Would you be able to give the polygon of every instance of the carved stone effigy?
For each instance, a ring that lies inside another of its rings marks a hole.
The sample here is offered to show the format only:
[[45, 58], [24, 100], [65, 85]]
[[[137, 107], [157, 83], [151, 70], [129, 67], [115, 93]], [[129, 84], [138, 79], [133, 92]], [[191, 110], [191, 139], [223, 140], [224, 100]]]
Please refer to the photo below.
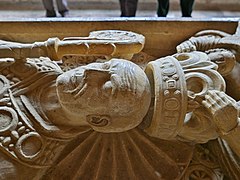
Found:
[[[218, 69], [219, 73], [223, 76], [226, 83], [226, 93], [233, 98], [228, 99], [222, 98], [218, 99], [214, 98], [208, 100], [209, 106], [211, 110], [215, 111], [221, 108], [221, 113], [217, 116], [225, 116], [226, 118], [223, 122], [223, 120], [218, 121], [217, 124], [222, 124], [222, 128], [218, 131], [222, 131], [219, 140], [210, 141], [207, 145], [208, 151], [211, 151], [224, 174], [227, 178], [232, 179], [239, 179], [240, 173], [239, 159], [240, 151], [238, 133], [239, 135], [239, 128], [238, 121], [231, 121], [239, 116], [238, 112], [233, 109], [239, 109], [239, 102], [235, 103], [235, 102], [240, 100], [240, 92], [239, 94], [240, 86], [240, 28], [240, 21], [237, 29], [235, 34], [232, 35], [221, 31], [211, 30], [205, 30], [198, 33], [192, 37], [188, 40], [180, 44], [177, 48], [178, 52], [189, 52], [195, 50], [202, 51], [209, 55], [210, 60], [218, 65]], [[226, 103], [234, 102], [236, 107], [236, 108], [226, 106]]]
[[[233, 72], [238, 51], [227, 49], [223, 46], [221, 50], [206, 50], [206, 52], [195, 51], [198, 47], [192, 42], [187, 41], [178, 46], [179, 53], [169, 56], [156, 59], [142, 52], [144, 44], [144, 36], [132, 32], [107, 30], [92, 32], [89, 37], [67, 38], [61, 41], [56, 38], [52, 38], [45, 42], [36, 42], [32, 44], [26, 44], [0, 41], [0, 152], [0, 177], [7, 179], [142, 179], [201, 179], [205, 178], [218, 179], [231, 175], [227, 168], [223, 168], [216, 155], [223, 153], [217, 146], [228, 147], [222, 159], [234, 153], [237, 159], [240, 154], [240, 149], [237, 140], [240, 136], [238, 121], [238, 105], [234, 99], [224, 93], [226, 86], [224, 78]], [[226, 59], [224, 67], [219, 65], [221, 58], [222, 53]], [[239, 41], [232, 43], [235, 48]], [[237, 176], [237, 169], [232, 175]], [[234, 167], [239, 168], [236, 162]], [[227, 44], [232, 44], [230, 39]]]

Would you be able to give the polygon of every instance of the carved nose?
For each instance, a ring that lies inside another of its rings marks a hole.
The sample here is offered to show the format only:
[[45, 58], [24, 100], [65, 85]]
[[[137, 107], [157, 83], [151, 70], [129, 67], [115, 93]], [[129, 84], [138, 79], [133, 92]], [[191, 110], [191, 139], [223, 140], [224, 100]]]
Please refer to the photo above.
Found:
[[61, 81], [57, 81], [57, 85], [63, 85], [64, 83], [64, 82], [60, 80]]
[[57, 86], [62, 85], [64, 85], [68, 82], [69, 78], [69, 77], [61, 75], [57, 78], [56, 84], [57, 82]]

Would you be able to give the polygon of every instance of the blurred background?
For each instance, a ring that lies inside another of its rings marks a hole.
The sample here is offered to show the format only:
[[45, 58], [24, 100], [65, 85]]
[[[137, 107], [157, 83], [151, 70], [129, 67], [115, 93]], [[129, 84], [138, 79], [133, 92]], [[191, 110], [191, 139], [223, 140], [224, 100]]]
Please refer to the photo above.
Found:
[[[70, 9], [68, 17], [120, 17], [120, 10], [119, 1], [117, 0], [68, 0], [69, 9]], [[240, 0], [195, 0], [192, 16], [194, 18], [222, 17], [233, 17], [240, 18]], [[0, 0], [0, 19], [9, 18], [45, 18], [45, 11], [41, 0]], [[157, 0], [139, 0], [136, 17], [156, 17]], [[179, 0], [170, 0], [170, 9], [169, 13], [167, 17], [172, 18], [181, 17], [180, 7]]]

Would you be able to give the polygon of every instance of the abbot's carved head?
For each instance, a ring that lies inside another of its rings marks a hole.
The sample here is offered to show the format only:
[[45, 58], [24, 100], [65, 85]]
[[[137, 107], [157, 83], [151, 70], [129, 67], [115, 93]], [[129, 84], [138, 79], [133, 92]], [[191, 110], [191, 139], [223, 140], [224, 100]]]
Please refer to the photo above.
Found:
[[149, 82], [143, 70], [138, 66], [132, 62], [120, 59], [111, 59], [113, 60], [103, 63], [93, 63], [86, 66], [82, 66], [64, 73], [57, 78], [57, 91], [60, 103], [65, 112], [70, 116], [70, 124], [75, 125], [81, 125], [88, 124], [95, 130], [101, 132], [123, 132], [138, 126], [147, 112], [150, 104], [151, 95]]

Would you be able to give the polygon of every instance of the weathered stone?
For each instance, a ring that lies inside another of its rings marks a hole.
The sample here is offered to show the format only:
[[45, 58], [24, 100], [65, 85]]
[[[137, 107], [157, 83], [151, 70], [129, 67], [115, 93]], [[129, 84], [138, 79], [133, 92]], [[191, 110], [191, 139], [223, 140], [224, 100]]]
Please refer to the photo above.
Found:
[[[14, 177], [44, 179], [154, 179], [188, 179], [193, 176], [199, 178], [221, 179], [225, 176], [233, 178], [239, 174], [237, 161], [240, 155], [240, 147], [238, 141], [240, 134], [238, 97], [232, 98], [234, 91], [224, 93], [226, 86], [224, 78], [228, 77], [231, 82], [231, 86], [239, 86], [238, 79], [228, 74], [235, 73], [234, 69], [239, 67], [239, 34], [233, 35], [219, 31], [204, 31], [199, 33], [193, 38], [182, 43], [177, 47], [178, 53], [168, 56], [159, 58], [143, 54], [142, 50], [145, 42], [144, 36], [129, 31], [106, 30], [93, 32], [88, 37], [66, 38], [61, 41], [56, 38], [41, 42], [31, 43], [15, 43], [7, 41], [0, 41], [0, 71], [6, 72], [0, 76], [1, 84], [0, 97], [9, 98], [8, 102], [3, 100], [0, 107], [0, 132], [1, 138], [0, 149], [7, 157], [0, 160], [8, 171], [0, 171], [3, 178]], [[235, 169], [230, 171], [231, 167], [223, 167], [222, 163], [226, 158]], [[11, 164], [6, 167], [6, 160]], [[12, 83], [13, 79], [19, 80]], [[231, 156], [233, 151], [236, 156]], [[82, 58], [86, 56], [93, 58]], [[73, 66], [64, 67], [69, 64]]]

